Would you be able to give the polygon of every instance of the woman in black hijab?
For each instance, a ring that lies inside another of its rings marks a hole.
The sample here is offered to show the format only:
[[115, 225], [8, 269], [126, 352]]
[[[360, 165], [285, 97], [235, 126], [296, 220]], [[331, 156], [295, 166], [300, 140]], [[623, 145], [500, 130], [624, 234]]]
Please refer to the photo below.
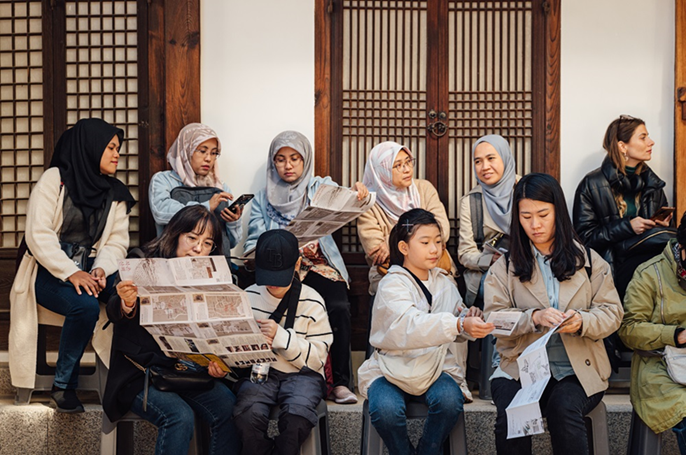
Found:
[[[83, 407], [76, 395], [80, 360], [90, 339], [100, 314], [99, 300], [105, 303], [113, 292], [113, 282], [118, 260], [125, 257], [129, 242], [128, 215], [135, 201], [124, 184], [110, 175], [116, 172], [119, 159], [119, 150], [123, 140], [123, 131], [100, 119], [82, 119], [63, 134], [57, 143], [50, 168], [44, 172], [32, 191], [28, 202], [25, 238], [29, 251], [23, 258], [12, 291], [13, 321], [35, 313], [35, 302], [64, 317], [51, 400], [59, 412], [83, 412]], [[109, 340], [97, 342], [97, 333], [93, 343], [97, 351], [106, 353], [109, 348]], [[21, 368], [12, 369], [14, 385], [20, 387], [23, 380]], [[21, 334], [14, 333], [15, 340], [10, 334], [10, 345], [21, 346]], [[27, 362], [11, 352], [11, 360]]]

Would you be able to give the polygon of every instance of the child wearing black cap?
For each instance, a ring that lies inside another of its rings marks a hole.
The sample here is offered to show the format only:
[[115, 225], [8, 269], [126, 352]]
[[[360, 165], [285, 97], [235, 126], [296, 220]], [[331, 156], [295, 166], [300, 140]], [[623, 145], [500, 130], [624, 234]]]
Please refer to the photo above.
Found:
[[[292, 233], [280, 229], [267, 231], [259, 237], [256, 248], [255, 263], [256, 284], [246, 289], [251, 301], [253, 313], [278, 360], [272, 364], [266, 382], [259, 384], [244, 380], [238, 386], [238, 396], [234, 411], [235, 422], [243, 441], [243, 454], [270, 454], [275, 447], [277, 454], [296, 454], [314, 426], [317, 420], [316, 407], [325, 396], [324, 366], [333, 337], [326, 310], [322, 297], [313, 289], [301, 283], [294, 272], [299, 269], [300, 261], [298, 241]], [[267, 436], [270, 407], [281, 404], [278, 424], [279, 435], [274, 441]]]

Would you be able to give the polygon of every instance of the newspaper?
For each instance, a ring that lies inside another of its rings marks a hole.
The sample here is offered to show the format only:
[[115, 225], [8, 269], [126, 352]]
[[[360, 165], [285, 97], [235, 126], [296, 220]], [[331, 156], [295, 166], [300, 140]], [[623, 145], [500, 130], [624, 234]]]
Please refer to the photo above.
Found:
[[508, 439], [539, 434], [544, 432], [543, 422], [539, 402], [551, 376], [549, 362], [546, 349], [546, 345], [553, 334], [572, 317], [570, 316], [551, 329], [543, 336], [527, 347], [522, 353], [517, 360], [522, 388], [517, 393], [506, 410], [508, 425]]
[[[357, 191], [342, 187], [324, 184], [319, 187], [310, 204], [294, 219], [284, 228], [296, 236], [301, 247], [320, 238], [331, 234], [346, 224], [355, 219], [372, 207], [376, 200], [376, 193], [372, 192], [363, 200], [357, 200]], [[243, 253], [243, 259], [254, 258], [255, 247]]]
[[245, 367], [255, 363], [276, 362], [276, 358], [254, 319], [247, 294], [232, 283], [230, 269], [224, 256], [167, 258], [126, 259], [118, 261], [121, 280], [131, 280], [137, 285], [140, 302], [140, 324], [150, 333], [167, 356], [192, 361], [206, 367], [210, 361], [216, 361], [224, 371], [229, 371], [229, 367]]
[[495, 335], [508, 336], [511, 334], [520, 318], [521, 312], [517, 311], [498, 311], [490, 313], [488, 318], [487, 323], [493, 323], [495, 326], [495, 330], [490, 334]]

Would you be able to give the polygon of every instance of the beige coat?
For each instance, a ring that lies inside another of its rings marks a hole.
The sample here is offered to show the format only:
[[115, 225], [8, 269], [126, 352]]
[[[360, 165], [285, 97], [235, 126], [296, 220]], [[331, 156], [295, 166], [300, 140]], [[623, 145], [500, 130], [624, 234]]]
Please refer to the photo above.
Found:
[[[357, 233], [366, 255], [367, 263], [371, 266], [373, 262], [366, 253], [382, 243], [388, 244], [390, 232], [395, 225], [394, 221], [390, 219], [382, 207], [377, 203], [369, 210], [360, 216], [357, 220]], [[435, 188], [428, 180], [414, 179], [420, 196], [420, 207], [434, 214], [440, 226], [444, 243], [447, 243], [450, 236], [450, 224], [444, 207]], [[374, 296], [379, 281], [382, 277], [377, 271], [376, 267], [372, 265], [369, 272], [369, 278], [370, 284], [369, 293]]]
[[[483, 273], [487, 272], [491, 264], [493, 254], [488, 252], [483, 252], [479, 250], [474, 238], [471, 216], [471, 205], [470, 194], [477, 193], [482, 193], [482, 187], [478, 185], [461, 198], [460, 205], [459, 239], [458, 250], [458, 260], [465, 268], [464, 273], [464, 277], [468, 293], [477, 294], [481, 279]], [[503, 234], [497, 226], [490, 215], [482, 199], [484, 243], [489, 241], [499, 234]]]
[[[63, 221], [62, 216], [64, 193], [61, 188], [61, 180], [58, 168], [50, 168], [43, 173], [30, 195], [27, 211], [25, 239], [31, 255], [27, 252], [23, 257], [10, 293], [10, 304], [9, 363], [12, 385], [19, 388], [34, 388], [35, 378], [38, 321], [44, 324], [62, 326], [64, 317], [36, 305], [35, 282], [37, 270], [37, 260], [55, 277], [65, 280], [79, 269], [60, 248], [59, 233]], [[129, 219], [125, 202], [113, 202], [101, 238], [94, 246], [97, 252], [93, 268], [101, 267], [108, 277], [118, 270], [117, 260], [125, 258], [129, 242]], [[107, 319], [104, 305], [101, 305], [100, 318], [96, 326], [92, 343], [99, 357], [108, 365], [112, 333], [112, 329], [101, 330]]]
[[[578, 310], [583, 318], [581, 335], [561, 333], [562, 341], [575, 373], [588, 396], [606, 390], [611, 368], [604, 346], [603, 339], [618, 329], [622, 320], [623, 309], [613, 282], [610, 265], [591, 249], [593, 265], [590, 282], [584, 268], [580, 269], [568, 280], [559, 283], [559, 310], [564, 312], [570, 309]], [[517, 358], [528, 346], [543, 335], [546, 328], [533, 325], [532, 314], [535, 310], [550, 308], [545, 285], [537, 262], [530, 282], [522, 283], [513, 273], [514, 265], [510, 263], [508, 272], [506, 265], [506, 257], [504, 256], [493, 264], [485, 281], [485, 315], [495, 311], [521, 311], [519, 320], [510, 336], [498, 336], [496, 347], [501, 356], [501, 368], [515, 379], [519, 378]]]

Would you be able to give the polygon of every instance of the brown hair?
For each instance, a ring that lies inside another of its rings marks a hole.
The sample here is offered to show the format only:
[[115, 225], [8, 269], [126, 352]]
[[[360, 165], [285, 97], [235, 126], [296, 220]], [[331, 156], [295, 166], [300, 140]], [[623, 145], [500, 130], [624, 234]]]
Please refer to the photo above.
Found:
[[[603, 143], [603, 147], [607, 152], [615, 167], [621, 174], [626, 175], [625, 167], [626, 163], [625, 155], [620, 150], [618, 142], [628, 143], [636, 130], [640, 125], [646, 125], [642, 119], [626, 115], [621, 115], [620, 117], [612, 121], [606, 131]], [[640, 173], [644, 163], [640, 163], [636, 169], [636, 173]]]

